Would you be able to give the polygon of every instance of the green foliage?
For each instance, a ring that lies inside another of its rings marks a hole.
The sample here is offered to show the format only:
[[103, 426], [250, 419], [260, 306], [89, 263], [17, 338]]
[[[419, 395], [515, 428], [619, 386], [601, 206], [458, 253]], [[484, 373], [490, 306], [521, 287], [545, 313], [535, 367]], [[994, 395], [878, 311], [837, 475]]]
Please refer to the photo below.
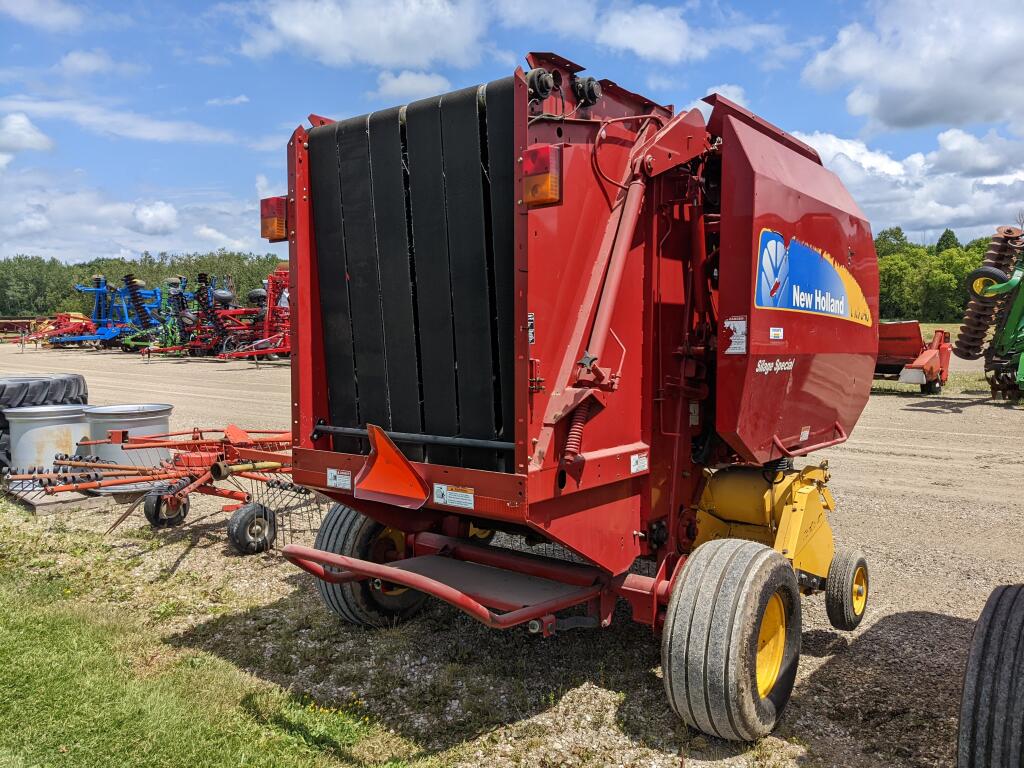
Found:
[[879, 258], [888, 256], [910, 246], [910, 244], [901, 227], [892, 227], [883, 230], [876, 236], [875, 241], [876, 252]]
[[947, 228], [936, 245], [926, 247], [909, 243], [900, 228], [896, 227], [882, 231], [876, 239], [876, 250], [879, 256], [880, 302], [880, 315], [887, 319], [917, 319], [923, 321], [948, 322], [961, 319], [968, 296], [964, 286], [966, 275], [979, 266], [988, 243], [988, 238], [978, 238], [961, 247], [954, 233]]
[[953, 248], [960, 248], [961, 244], [952, 229], [946, 228], [938, 239], [935, 250], [940, 253]]
[[224, 249], [210, 253], [142, 255], [139, 259], [106, 258], [75, 264], [64, 263], [54, 259], [20, 255], [0, 260], [0, 316], [41, 316], [63, 311], [91, 312], [91, 301], [88, 295], [74, 291], [74, 284], [88, 284], [92, 275], [104, 274], [110, 284], [120, 285], [124, 275], [131, 273], [151, 287], [162, 286], [166, 278], [184, 274], [193, 286], [197, 274], [204, 272], [212, 276], [233, 278], [236, 295], [243, 297], [250, 290], [259, 286], [280, 260], [276, 255], [231, 252]]

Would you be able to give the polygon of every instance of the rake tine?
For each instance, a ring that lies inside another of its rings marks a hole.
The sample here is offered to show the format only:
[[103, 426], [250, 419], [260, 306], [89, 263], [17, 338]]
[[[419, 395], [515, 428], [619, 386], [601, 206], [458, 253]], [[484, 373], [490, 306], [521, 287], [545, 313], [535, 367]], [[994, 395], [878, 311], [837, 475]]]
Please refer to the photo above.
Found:
[[104, 537], [108, 535], [125, 520], [139, 505], [145, 498], [148, 492], [143, 492], [132, 502], [126, 510], [107, 530], [104, 534]]

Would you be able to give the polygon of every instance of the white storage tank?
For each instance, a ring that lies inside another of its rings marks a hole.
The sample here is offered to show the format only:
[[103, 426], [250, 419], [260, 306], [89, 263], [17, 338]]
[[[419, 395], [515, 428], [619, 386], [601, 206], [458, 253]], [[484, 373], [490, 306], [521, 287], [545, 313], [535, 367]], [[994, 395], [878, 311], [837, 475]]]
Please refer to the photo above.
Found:
[[[105, 440], [110, 430], [126, 430], [130, 436], [164, 434], [170, 432], [170, 418], [173, 406], [169, 404], [148, 403], [144, 404], [125, 404], [85, 407], [85, 413], [89, 440]], [[100, 444], [81, 447], [77, 452], [84, 455], [91, 455], [120, 464], [141, 465], [151, 465], [162, 459], [168, 458], [170, 454], [166, 449], [133, 451], [125, 451], [118, 445]]]
[[15, 468], [41, 467], [48, 471], [52, 469], [54, 456], [58, 454], [72, 454], [76, 452], [77, 443], [88, 436], [89, 428], [84, 413], [88, 406], [66, 404], [60, 405], [30, 406], [4, 409], [3, 413], [9, 423], [10, 437], [11, 466]]

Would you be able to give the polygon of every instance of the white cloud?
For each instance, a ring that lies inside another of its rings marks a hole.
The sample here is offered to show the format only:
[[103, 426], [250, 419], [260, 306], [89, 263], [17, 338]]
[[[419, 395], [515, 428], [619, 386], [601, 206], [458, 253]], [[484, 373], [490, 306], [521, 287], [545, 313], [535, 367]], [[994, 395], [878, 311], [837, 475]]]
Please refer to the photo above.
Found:
[[237, 136], [193, 122], [183, 121], [163, 120], [125, 110], [117, 110], [77, 100], [54, 100], [38, 99], [27, 96], [16, 95], [8, 97], [0, 97], [0, 111], [18, 111], [37, 118], [47, 119], [68, 120], [94, 133], [148, 141], [165, 142], [229, 143], [237, 141]]
[[215, 54], [205, 54], [196, 57], [196, 61], [207, 66], [225, 66], [230, 63], [226, 56]]
[[148, 234], [169, 234], [178, 228], [178, 211], [173, 205], [164, 201], [156, 201], [149, 204], [137, 205], [132, 213], [136, 223], [130, 227], [136, 231]]
[[[57, 258], [63, 261], [84, 261], [92, 258], [149, 252], [203, 252], [222, 246], [263, 253], [271, 250], [287, 252], [259, 240], [258, 205], [253, 195], [241, 200], [221, 191], [163, 190], [156, 199], [116, 199], [87, 184], [80, 173], [57, 173], [35, 169], [9, 170], [0, 186], [0, 209], [5, 212], [0, 222], [0, 257], [23, 253]], [[201, 234], [195, 231], [206, 226]]]
[[[867, 216], [875, 233], [888, 226], [898, 225], [911, 233], [932, 235], [950, 226], [964, 237], [975, 237], [987, 234], [997, 225], [1015, 223], [1018, 210], [1024, 209], [1024, 142], [1012, 142], [990, 134], [981, 138], [968, 134], [950, 136], [948, 131], [936, 138], [938, 149], [927, 153], [917, 152], [900, 159], [866, 145], [863, 141], [845, 138], [822, 132], [793, 135], [817, 149], [825, 164], [837, 173]], [[970, 144], [986, 158], [998, 155], [1012, 160], [999, 166], [999, 174], [978, 176], [979, 167], [970, 163], [958, 165], [956, 149]]]
[[255, 185], [258, 200], [269, 197], [284, 195], [286, 191], [285, 183], [276, 182], [272, 183], [268, 179], [264, 174], [257, 174]]
[[686, 60], [705, 58], [709, 51], [705, 41], [692, 31], [680, 8], [642, 4], [631, 8], [613, 9], [602, 17], [596, 36], [597, 42], [614, 49], [629, 51], [641, 58], [676, 63]]
[[1021, 167], [1024, 162], [1024, 142], [1009, 140], [991, 131], [981, 139], [958, 128], [954, 128], [941, 132], [938, 137], [939, 150], [928, 154], [928, 160], [936, 170], [954, 172], [973, 177], [999, 175]]
[[53, 147], [53, 141], [34, 125], [26, 114], [19, 112], [5, 115], [0, 119], [0, 152], [9, 155], [20, 151], [31, 150], [47, 150]]
[[212, 106], [227, 106], [244, 104], [249, 102], [250, 100], [248, 96], [244, 94], [240, 94], [233, 97], [224, 97], [207, 99], [206, 104]]
[[1020, 82], [1020, 41], [1024, 36], [1024, 21], [1019, 0], [988, 0], [978, 3], [966, 3], [961, 0], [892, 0], [872, 3], [873, 17], [868, 25], [857, 23], [841, 28], [831, 46], [819, 52], [804, 68], [803, 79], [822, 89], [843, 85], [849, 88], [846, 104], [851, 114], [868, 117], [878, 125], [901, 128], [931, 125], [962, 125], [1024, 117], [1024, 100], [1012, 97]]
[[233, 238], [214, 228], [204, 224], [196, 227], [194, 232], [197, 236], [207, 241], [217, 248], [224, 248], [230, 250], [244, 250], [246, 246], [246, 241]]
[[446, 78], [438, 74], [404, 70], [397, 74], [385, 71], [380, 73], [377, 78], [378, 86], [376, 90], [367, 94], [370, 97], [398, 102], [404, 102], [439, 94], [449, 91], [452, 85]]
[[729, 49], [747, 52], [764, 45], [770, 53], [758, 61], [763, 66], [776, 65], [778, 61], [790, 59], [800, 51], [784, 41], [783, 28], [772, 24], [755, 24], [736, 14], [730, 16], [718, 27], [691, 26], [693, 8], [686, 5], [659, 6], [649, 3], [612, 2], [600, 8], [596, 0], [571, 0], [556, 5], [557, 13], [551, 13], [552, 4], [546, 0], [501, 0], [496, 9], [498, 20], [506, 27], [536, 30], [538, 24], [560, 36], [588, 40], [610, 49], [628, 52], [642, 59], [672, 64], [705, 59], [715, 49]]
[[540, 19], [544, 28], [565, 36], [578, 36], [581, 31], [593, 28], [597, 13], [597, 0], [561, 0], [557, 5], [557, 13], [552, 13], [552, 3], [548, 0], [501, 0], [495, 4], [495, 12], [500, 22], [509, 27], [536, 28]]
[[27, 25], [54, 32], [75, 30], [82, 22], [83, 16], [79, 9], [60, 0], [0, 0], [0, 13], [7, 15]]
[[888, 176], [901, 176], [905, 174], [904, 164], [894, 159], [884, 152], [869, 149], [863, 141], [841, 138], [829, 133], [815, 131], [810, 134], [799, 132], [792, 132], [794, 137], [816, 148], [824, 165], [831, 165], [839, 155], [868, 171]]
[[97, 48], [92, 50], [73, 50], [63, 56], [53, 69], [67, 77], [81, 77], [105, 73], [113, 73], [125, 75], [134, 74], [142, 69], [138, 65], [115, 61], [105, 50]]
[[354, 0], [267, 0], [243, 21], [249, 34], [240, 47], [243, 53], [253, 57], [267, 56], [282, 50], [301, 51], [329, 66], [343, 66], [359, 63], [388, 68], [423, 68], [439, 62], [449, 65], [466, 66], [478, 61], [482, 37], [486, 30], [486, 12], [478, 0], [380, 0], [371, 4]]
[[[705, 95], [716, 93], [743, 107], [747, 107], [747, 96], [743, 87], [736, 84], [723, 83], [722, 84], [710, 86], [707, 90]], [[686, 106], [686, 110], [698, 109], [703, 115], [706, 121], [708, 119], [712, 110], [711, 105], [698, 98]]]

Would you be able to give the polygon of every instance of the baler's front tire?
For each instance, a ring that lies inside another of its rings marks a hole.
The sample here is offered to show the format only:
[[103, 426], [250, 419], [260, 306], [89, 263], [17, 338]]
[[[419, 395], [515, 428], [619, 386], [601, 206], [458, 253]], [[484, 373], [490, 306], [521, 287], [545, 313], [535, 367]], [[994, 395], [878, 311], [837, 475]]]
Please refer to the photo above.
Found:
[[728, 539], [707, 542], [692, 552], [675, 581], [667, 611], [662, 640], [662, 667], [667, 696], [674, 711], [691, 727], [723, 739], [749, 741], [764, 736], [773, 730], [793, 690], [801, 646], [801, 610], [797, 575], [788, 561], [774, 550], [756, 542]]
[[976, 625], [965, 672], [958, 739], [958, 768], [1019, 768], [1024, 765], [1024, 585], [999, 586], [991, 595]]
[[858, 550], [837, 549], [833, 557], [826, 581], [826, 611], [831, 625], [837, 630], [852, 631], [860, 624], [865, 612], [870, 589], [869, 572], [865, 556]]
[[[386, 585], [375, 586], [368, 580], [338, 584], [316, 579], [316, 587], [327, 607], [348, 623], [359, 626], [380, 627], [391, 625], [411, 618], [423, 605], [427, 595], [407, 588], [390, 588]], [[390, 556], [404, 554], [404, 535], [377, 522], [342, 504], [334, 504], [324, 518], [315, 541], [314, 548], [335, 554], [376, 562], [387, 562]]]

